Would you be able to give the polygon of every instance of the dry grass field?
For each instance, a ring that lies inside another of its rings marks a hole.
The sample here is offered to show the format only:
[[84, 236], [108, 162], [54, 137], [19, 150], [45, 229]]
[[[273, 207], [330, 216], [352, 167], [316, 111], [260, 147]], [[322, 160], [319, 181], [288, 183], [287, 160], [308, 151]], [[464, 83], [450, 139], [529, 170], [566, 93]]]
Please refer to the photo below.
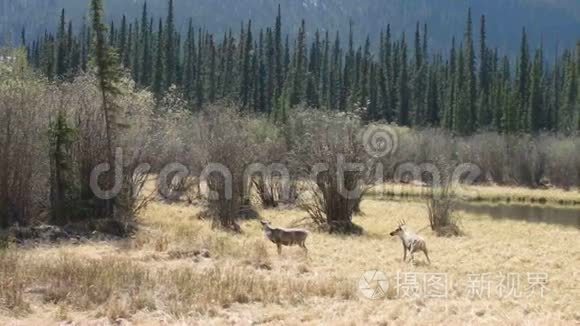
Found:
[[[468, 235], [458, 238], [437, 238], [427, 228], [419, 233], [427, 239], [433, 265], [427, 265], [421, 253], [416, 255], [416, 264], [403, 263], [400, 241], [387, 235], [403, 217], [417, 231], [427, 226], [426, 209], [420, 204], [365, 200], [362, 206], [364, 216], [354, 218], [368, 233], [359, 237], [344, 237], [312, 232], [307, 242], [310, 252], [308, 257], [298, 248], [284, 248], [281, 256], [277, 255], [275, 246], [265, 240], [258, 221], [252, 220], [242, 223], [243, 235], [233, 235], [212, 230], [209, 223], [196, 219], [197, 208], [180, 204], [152, 203], [140, 218], [141, 228], [134, 238], [114, 243], [98, 242], [7, 249], [0, 253], [0, 325], [37, 325], [64, 324], [85, 325], [130, 324], [141, 325], [176, 324], [188, 325], [317, 324], [347, 325], [364, 324], [391, 325], [464, 324], [511, 325], [571, 325], [580, 323], [580, 230], [543, 224], [493, 220], [487, 216], [462, 215], [460, 223]], [[359, 290], [359, 278], [370, 269], [386, 273], [389, 285], [384, 297], [375, 300], [367, 299]], [[291, 209], [279, 209], [259, 212], [277, 226], [291, 226], [305, 216], [303, 212]], [[428, 279], [437, 274], [447, 280], [447, 294], [442, 297], [427, 289]], [[499, 286], [510, 283], [517, 292], [500, 295]], [[544, 272], [548, 280], [540, 286], [532, 278]], [[501, 282], [498, 277], [508, 274], [520, 282]], [[422, 288], [416, 296], [403, 291], [417, 285]]]

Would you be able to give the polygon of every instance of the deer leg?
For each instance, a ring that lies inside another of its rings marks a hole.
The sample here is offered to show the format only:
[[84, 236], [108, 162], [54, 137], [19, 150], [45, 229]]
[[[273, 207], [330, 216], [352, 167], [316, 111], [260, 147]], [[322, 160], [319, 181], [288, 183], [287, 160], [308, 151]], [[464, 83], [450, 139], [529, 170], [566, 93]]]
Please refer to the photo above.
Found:
[[425, 247], [423, 251], [425, 255], [430, 266], [431, 262], [430, 259], [428, 255], [428, 251]]
[[406, 249], [409, 251], [410, 259], [410, 261], [414, 261], [415, 259], [414, 255], [413, 257], [413, 252], [415, 252], [415, 249], [413, 245], [412, 244], [408, 246], [410, 247]]
[[300, 245], [304, 250], [306, 253], [307, 256], [308, 254], [308, 249], [303, 241]]
[[407, 256], [407, 247], [403, 244], [404, 251], [403, 262], [406, 262]]
[[282, 247], [281, 244], [277, 244], [277, 249], [278, 255], [282, 255], [281, 254]]

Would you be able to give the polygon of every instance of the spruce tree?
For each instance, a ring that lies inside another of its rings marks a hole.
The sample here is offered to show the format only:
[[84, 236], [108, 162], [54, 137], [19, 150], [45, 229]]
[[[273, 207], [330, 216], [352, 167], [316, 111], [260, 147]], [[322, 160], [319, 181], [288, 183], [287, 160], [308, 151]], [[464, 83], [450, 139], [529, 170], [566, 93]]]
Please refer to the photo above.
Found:
[[543, 90], [543, 76], [542, 68], [543, 62], [541, 50], [538, 50], [536, 54], [531, 74], [531, 91], [530, 89], [529, 107], [527, 110], [527, 122], [528, 132], [534, 134], [538, 133], [541, 129], [545, 120], [545, 118], [542, 113], [544, 105], [543, 101], [544, 97]]
[[401, 64], [401, 69], [398, 82], [398, 111], [399, 117], [398, 121], [400, 125], [405, 126], [411, 126], [410, 105], [410, 92], [408, 82], [408, 67], [407, 50], [407, 46], [405, 40], [405, 35], [403, 34], [400, 47], [401, 59], [400, 66]]
[[529, 79], [530, 75], [529, 68], [529, 51], [527, 39], [527, 34], [525, 28], [522, 31], [522, 37], [521, 41], [519, 63], [518, 67], [517, 88], [517, 98], [516, 98], [518, 105], [517, 119], [519, 122], [519, 130], [529, 130], [528, 122], [528, 111], [527, 113], [529, 97]]
[[163, 36], [163, 26], [161, 18], [159, 21], [157, 37], [157, 42], [156, 46], [157, 50], [156, 56], [155, 69], [153, 80], [153, 93], [158, 101], [162, 98], [165, 84], [164, 75], [165, 68], [164, 65], [164, 44], [165, 42]]
[[565, 82], [563, 92], [563, 104], [561, 108], [559, 130], [564, 133], [570, 135], [577, 131], [578, 125], [578, 114], [580, 113], [579, 100], [579, 85], [577, 69], [573, 58], [571, 58], [566, 65], [566, 71]]
[[151, 85], [152, 67], [153, 62], [151, 54], [152, 52], [150, 48], [152, 44], [152, 24], [149, 23], [148, 11], [147, 6], [147, 2], [145, 1], [142, 9], [141, 26], [140, 40], [142, 53], [141, 54], [141, 61], [139, 62], [141, 74], [139, 79], [139, 83], [143, 86], [147, 87], [147, 86]]
[[[117, 120], [116, 122], [117, 108], [115, 102], [115, 98], [120, 92], [117, 86], [120, 79], [120, 72], [117, 54], [108, 46], [106, 39], [107, 27], [102, 23], [103, 11], [102, 0], [91, 0], [92, 27], [94, 34], [94, 59], [96, 70], [96, 74], [101, 94], [102, 106], [105, 120], [105, 124], [107, 147], [107, 157], [109, 165], [113, 167], [114, 161], [113, 151], [116, 145], [117, 129]], [[117, 201], [115, 197], [104, 201], [103, 214], [107, 217], [115, 217], [116, 213], [115, 207]], [[114, 183], [112, 174], [108, 174], [107, 182], [107, 186], [111, 188]]]
[[165, 77], [165, 87], [170, 87], [175, 81], [176, 68], [175, 55], [175, 38], [174, 15], [174, 11], [173, 0], [169, 0], [168, 7], [168, 12], [165, 31], [166, 33], [164, 40], [165, 52], [165, 70], [166, 68]]
[[56, 65], [56, 77], [60, 78], [64, 77], [67, 71], [67, 66], [68, 52], [67, 37], [66, 30], [65, 11], [66, 10], [62, 9], [60, 19], [60, 23], [57, 36], [58, 48], [57, 46]]
[[465, 90], [466, 94], [466, 98], [465, 105], [467, 105], [467, 115], [464, 122], [466, 126], [461, 128], [468, 133], [474, 132], [478, 126], [476, 108], [476, 100], [477, 88], [475, 66], [476, 62], [473, 38], [473, 27], [471, 11], [469, 8], [467, 26], [465, 36], [465, 59], [466, 86]]

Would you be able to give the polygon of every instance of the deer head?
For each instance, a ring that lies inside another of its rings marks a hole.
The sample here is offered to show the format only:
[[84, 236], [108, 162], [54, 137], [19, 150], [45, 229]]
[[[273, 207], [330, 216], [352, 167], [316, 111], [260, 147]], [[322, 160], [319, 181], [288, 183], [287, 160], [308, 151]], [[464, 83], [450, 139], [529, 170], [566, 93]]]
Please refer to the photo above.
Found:
[[405, 232], [406, 221], [402, 220], [400, 220], [397, 229], [396, 229], [390, 233], [390, 236], [395, 236], [400, 235], [404, 232]]

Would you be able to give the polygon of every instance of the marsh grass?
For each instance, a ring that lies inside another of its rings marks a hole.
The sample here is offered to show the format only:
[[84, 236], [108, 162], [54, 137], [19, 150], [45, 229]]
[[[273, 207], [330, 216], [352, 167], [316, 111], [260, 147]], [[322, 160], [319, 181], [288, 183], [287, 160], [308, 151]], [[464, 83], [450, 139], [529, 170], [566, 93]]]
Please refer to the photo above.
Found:
[[295, 278], [291, 273], [273, 274], [263, 273], [257, 268], [229, 263], [220, 263], [206, 268], [198, 269], [186, 265], [167, 269], [160, 266], [148, 266], [140, 262], [120, 257], [87, 258], [78, 256], [69, 252], [60, 252], [55, 258], [38, 261], [38, 257], [16, 258], [16, 254], [12, 254], [0, 256], [3, 268], [0, 275], [2, 288], [0, 295], [3, 308], [12, 311], [28, 309], [28, 302], [24, 298], [27, 293], [33, 292], [40, 295], [41, 303], [58, 305], [61, 312], [66, 306], [78, 311], [94, 311], [113, 320], [117, 318], [127, 318], [139, 311], [152, 311], [162, 309], [176, 318], [187, 316], [192, 313], [201, 313], [213, 307], [226, 307], [235, 303], [243, 304], [252, 302], [275, 303], [297, 303], [308, 297], [350, 298], [354, 296], [355, 290], [348, 280], [332, 277], [322, 279], [307, 277]]
[[[461, 185], [455, 191], [458, 200], [470, 202], [512, 203], [546, 205], [569, 206], [576, 206], [580, 205], [580, 189], [562, 190], [564, 189], [532, 189], [520, 187], [503, 187], [491, 185]], [[367, 191], [367, 196], [376, 199], [406, 199], [413, 198], [424, 199], [430, 196], [430, 192], [429, 188], [417, 185], [405, 184], [387, 183], [373, 187]]]
[[24, 293], [25, 281], [18, 274], [20, 267], [18, 256], [13, 252], [6, 249], [0, 249], [0, 311], [5, 310], [17, 314], [24, 313], [29, 311], [29, 306], [24, 298]]
[[[199, 208], [178, 204], [152, 203], [140, 217], [141, 226], [135, 238], [117, 243], [94, 243], [21, 249], [12, 248], [0, 255], [0, 324], [11, 324], [19, 321], [26, 325], [38, 320], [57, 323], [64, 320], [83, 323], [88, 320], [103, 320], [105, 325], [123, 317], [137, 324], [181, 323], [186, 324], [214, 324], [249, 323], [268, 319], [284, 324], [308, 323], [319, 324], [397, 323], [404, 319], [419, 324], [449, 322], [453, 324], [477, 323], [492, 324], [508, 313], [513, 323], [565, 324], [580, 320], [578, 313], [580, 293], [573, 290], [575, 268], [580, 262], [579, 230], [549, 225], [499, 220], [468, 214], [462, 220], [467, 236], [459, 238], [440, 238], [428, 229], [420, 233], [428, 242], [433, 265], [426, 265], [419, 256], [415, 266], [403, 263], [400, 242], [388, 236], [399, 219], [406, 219], [411, 228], [418, 230], [428, 225], [425, 206], [420, 203], [394, 203], [366, 200], [361, 203], [366, 216], [354, 218], [368, 232], [358, 237], [313, 232], [307, 241], [310, 251], [307, 259], [299, 248], [285, 248], [281, 256], [277, 255], [275, 246], [265, 239], [259, 225], [254, 221], [242, 221], [243, 236], [211, 229], [211, 222], [193, 218]], [[391, 286], [385, 299], [375, 301], [361, 299], [356, 287], [363, 271], [380, 269], [392, 276], [399, 272], [446, 273], [452, 282], [447, 300], [401, 298]], [[536, 271], [549, 273], [549, 289], [545, 298], [533, 297], [507, 301], [497, 298], [475, 301], [466, 295], [465, 283], [468, 274], [508, 272], [527, 274]], [[302, 211], [277, 209], [259, 212], [267, 219], [280, 226], [289, 226], [306, 215]], [[211, 254], [210, 258], [200, 257], [192, 252], [206, 248]], [[160, 236], [167, 246], [160, 251], [156, 247]]]

